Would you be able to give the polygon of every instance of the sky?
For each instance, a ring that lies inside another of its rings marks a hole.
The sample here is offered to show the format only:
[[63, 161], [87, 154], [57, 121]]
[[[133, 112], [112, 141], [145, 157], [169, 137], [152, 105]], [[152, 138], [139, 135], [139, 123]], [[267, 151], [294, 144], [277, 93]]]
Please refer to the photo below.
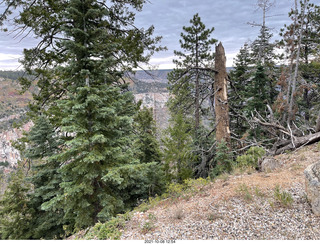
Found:
[[[262, 10], [257, 9], [257, 0], [147, 0], [143, 10], [136, 15], [136, 27], [147, 28], [153, 24], [155, 28], [155, 35], [163, 37], [161, 45], [166, 46], [168, 50], [154, 55], [150, 61], [151, 64], [160, 69], [169, 69], [174, 68], [172, 61], [174, 57], [173, 51], [180, 49], [179, 41], [183, 26], [190, 26], [190, 19], [192, 19], [194, 14], [198, 13], [203, 23], [209, 28], [214, 27], [215, 29], [211, 37], [216, 39], [224, 45], [226, 53], [228, 67], [232, 66], [234, 58], [246, 41], [247, 43], [257, 38], [260, 27], [253, 27], [247, 23], [262, 23]], [[23, 68], [18, 61], [22, 56], [22, 52], [24, 48], [31, 48], [37, 45], [37, 41], [31, 35], [23, 39], [18, 38], [11, 34], [0, 32], [0, 70], [15, 70]], [[290, 23], [288, 13], [294, 4], [294, 0], [270, 0], [274, 1], [274, 5], [267, 14], [268, 17], [266, 21], [267, 26], [271, 28], [274, 35], [274, 39], [279, 39], [279, 31], [286, 23]]]

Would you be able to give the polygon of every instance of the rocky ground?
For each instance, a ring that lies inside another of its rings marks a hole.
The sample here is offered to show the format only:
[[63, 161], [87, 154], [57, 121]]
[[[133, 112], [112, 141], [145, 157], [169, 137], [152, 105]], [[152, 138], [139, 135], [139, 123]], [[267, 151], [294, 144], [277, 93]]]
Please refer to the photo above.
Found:
[[290, 153], [274, 157], [283, 163], [282, 167], [271, 172], [257, 172], [241, 174], [225, 175], [216, 181], [205, 186], [196, 193], [191, 193], [175, 198], [171, 198], [161, 201], [154, 207], [145, 212], [135, 212], [122, 231], [121, 240], [206, 240], [215, 239], [219, 240], [232, 239], [243, 240], [247, 239], [256, 240], [271, 239], [306, 240], [311, 239], [315, 240], [320, 239], [320, 218], [313, 214], [306, 198], [305, 189], [304, 169], [309, 165], [320, 160], [320, 147], [315, 144]]

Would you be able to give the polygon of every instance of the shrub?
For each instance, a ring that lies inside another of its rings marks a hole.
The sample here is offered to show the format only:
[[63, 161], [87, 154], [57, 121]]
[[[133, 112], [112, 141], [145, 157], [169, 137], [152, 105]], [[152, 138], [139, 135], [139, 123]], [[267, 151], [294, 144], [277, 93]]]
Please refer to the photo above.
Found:
[[150, 214], [149, 212], [148, 219], [144, 224], [142, 227], [142, 233], [144, 233], [144, 234], [150, 231], [155, 228], [155, 223], [156, 219], [157, 219], [155, 215], [151, 213]]
[[257, 169], [258, 167], [259, 159], [263, 157], [264, 156], [266, 152], [263, 148], [259, 147], [251, 147], [247, 152], [245, 155], [239, 156], [237, 158], [237, 162], [235, 166], [236, 168], [245, 169], [252, 168]]
[[240, 195], [241, 196], [243, 197], [246, 202], [252, 201], [253, 199], [253, 197], [249, 188], [246, 184], [240, 184], [238, 188], [237, 187], [237, 191]]
[[126, 214], [120, 215], [104, 223], [98, 223], [93, 227], [91, 229], [87, 235], [86, 234], [85, 239], [90, 239], [107, 240], [105, 239], [114, 240], [119, 240], [121, 236], [122, 233], [121, 233], [120, 229], [124, 228], [125, 224], [125, 222], [129, 220], [130, 218], [129, 214], [127, 212]]
[[167, 191], [168, 195], [174, 198], [177, 198], [181, 196], [186, 188], [187, 187], [183, 184], [175, 183], [170, 183], [172, 184], [168, 185]]
[[293, 200], [292, 196], [289, 192], [283, 191], [282, 192], [279, 185], [277, 185], [274, 190], [274, 197], [275, 199], [281, 206], [286, 207], [291, 207], [293, 202]]

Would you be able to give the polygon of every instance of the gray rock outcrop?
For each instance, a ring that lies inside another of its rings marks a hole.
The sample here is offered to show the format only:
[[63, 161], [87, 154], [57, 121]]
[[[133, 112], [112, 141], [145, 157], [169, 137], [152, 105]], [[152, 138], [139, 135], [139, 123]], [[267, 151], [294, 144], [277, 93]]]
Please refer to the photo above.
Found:
[[276, 169], [281, 167], [282, 165], [282, 163], [274, 158], [272, 157], [268, 157], [264, 159], [263, 160], [260, 167], [261, 167], [261, 171], [266, 172], [270, 172], [275, 170]]
[[320, 180], [319, 182], [320, 174], [320, 162], [307, 166], [304, 172], [306, 179], [306, 183], [305, 181], [306, 186], [306, 190], [307, 198], [310, 204], [311, 204], [312, 210], [315, 215], [320, 216]]

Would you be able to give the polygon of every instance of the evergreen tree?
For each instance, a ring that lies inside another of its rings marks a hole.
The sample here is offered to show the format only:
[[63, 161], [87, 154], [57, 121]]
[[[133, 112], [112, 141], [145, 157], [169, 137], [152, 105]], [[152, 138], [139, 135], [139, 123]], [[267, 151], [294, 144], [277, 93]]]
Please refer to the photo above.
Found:
[[64, 213], [62, 209], [58, 209], [54, 211], [45, 211], [41, 209], [42, 204], [52, 199], [57, 194], [61, 193], [61, 189], [59, 185], [62, 183], [62, 178], [58, 171], [60, 167], [60, 162], [49, 160], [50, 157], [60, 151], [59, 147], [60, 143], [54, 129], [47, 118], [44, 116], [40, 116], [35, 122], [35, 124], [28, 135], [29, 147], [25, 152], [25, 157], [33, 161], [32, 166], [32, 176], [27, 180], [33, 185], [33, 191], [27, 195], [30, 199], [28, 207], [33, 210], [32, 217], [32, 227], [31, 231], [33, 239], [39, 239], [43, 238], [48, 239], [60, 239], [64, 234], [63, 224], [64, 225], [68, 223], [63, 217]]
[[264, 114], [266, 108], [266, 104], [268, 104], [268, 99], [266, 85], [268, 82], [268, 78], [265, 73], [264, 67], [262, 64], [258, 64], [252, 80], [250, 85], [248, 89], [248, 93], [249, 97], [247, 107], [247, 115], [250, 116], [250, 113], [256, 111], [260, 113], [260, 114]]
[[[133, 206], [139, 198], [147, 197], [153, 185], [152, 179], [156, 178], [156, 163], [140, 163], [135, 157], [132, 143], [135, 139], [133, 132], [133, 116], [136, 111], [132, 95], [122, 84], [124, 73], [138, 67], [139, 63], [147, 63], [153, 52], [162, 49], [156, 46], [160, 38], [152, 38], [153, 26], [145, 31], [134, 26], [134, 11], [140, 11], [145, 0], [113, 1], [77, 0], [63, 1], [8, 1], [3, 20], [9, 16], [11, 8], [19, 7], [23, 10], [13, 21], [22, 28], [30, 28], [36, 37], [40, 38], [40, 43], [36, 48], [25, 50], [23, 63], [26, 71], [38, 78], [39, 93], [33, 95], [35, 103], [31, 106], [33, 119], [40, 114], [45, 115], [59, 137], [59, 151], [49, 157], [46, 146], [30, 152], [30, 156], [41, 155], [41, 160], [45, 161], [44, 168], [34, 173], [33, 181], [36, 187], [34, 198], [37, 209], [41, 202], [41, 210], [47, 211], [41, 218], [45, 218], [54, 213], [63, 214], [63, 220], [56, 222], [58, 232], [62, 223], [71, 230], [87, 227], [99, 220], [104, 221], [116, 214]], [[30, 87], [32, 80], [24, 78], [19, 81], [25, 90]], [[36, 234], [42, 235], [45, 228], [41, 227]], [[42, 199], [37, 198], [40, 192], [46, 193]], [[59, 184], [60, 190], [52, 189]], [[52, 178], [47, 176], [52, 169]], [[41, 182], [43, 175], [47, 177]], [[48, 183], [48, 187], [41, 185]]]
[[192, 165], [196, 177], [207, 177], [209, 165], [213, 157], [212, 145], [208, 142], [213, 140], [207, 136], [212, 134], [214, 94], [213, 79], [214, 71], [213, 69], [214, 55], [211, 50], [211, 46], [217, 42], [211, 35], [215, 28], [207, 28], [196, 13], [190, 21], [191, 26], [187, 27], [183, 27], [184, 32], [181, 35], [180, 43], [182, 50], [174, 52], [178, 59], [174, 60], [176, 67], [168, 76], [169, 84], [168, 89], [173, 96], [169, 99], [168, 105], [172, 114], [182, 114], [184, 118], [192, 122], [193, 126], [190, 132], [193, 138], [193, 149], [190, 151], [194, 154], [193, 158], [197, 159]]
[[198, 14], [195, 14], [190, 21], [192, 25], [188, 27], [183, 27], [184, 32], [181, 35], [180, 45], [183, 51], [174, 51], [174, 54], [178, 57], [173, 61], [177, 67], [168, 75], [169, 85], [169, 91], [175, 96], [171, 99], [170, 110], [173, 112], [182, 111], [185, 115], [189, 116], [193, 113], [194, 125], [195, 131], [199, 128], [201, 118], [207, 110], [204, 102], [208, 97], [213, 99], [213, 82], [212, 69], [214, 56], [211, 50], [211, 46], [218, 41], [210, 37], [215, 28], [207, 29]]
[[166, 178], [168, 182], [174, 181], [181, 183], [186, 179], [192, 177], [193, 173], [192, 168], [192, 164], [195, 159], [195, 157], [192, 151], [193, 145], [192, 137], [190, 133], [192, 126], [190, 123], [185, 122], [182, 113], [174, 115], [171, 119], [171, 124], [167, 130], [166, 135], [163, 139], [164, 152], [165, 172]]
[[28, 194], [30, 187], [26, 181], [22, 168], [19, 168], [16, 172], [12, 173], [10, 178], [10, 182], [5, 192], [0, 201], [0, 233], [1, 239], [9, 239], [14, 240], [21, 239], [29, 239], [31, 236], [30, 230], [32, 227], [31, 223], [32, 219], [31, 217], [32, 211], [28, 206], [29, 201]]
[[161, 158], [160, 147], [156, 137], [156, 127], [155, 122], [153, 119], [153, 112], [152, 108], [149, 109], [145, 107], [141, 108], [136, 114], [134, 119], [135, 121], [135, 130], [137, 137], [134, 144], [138, 152], [140, 162], [146, 163], [153, 162], [161, 162]]
[[249, 65], [252, 63], [251, 59], [250, 48], [248, 44], [245, 44], [240, 50], [236, 57], [234, 61], [234, 69], [230, 71], [230, 92], [229, 97], [230, 119], [230, 123], [231, 131], [235, 134], [240, 137], [249, 129], [247, 123], [246, 119], [244, 119], [244, 109], [247, 104], [248, 94], [248, 90], [249, 84], [251, 80], [252, 66]]

